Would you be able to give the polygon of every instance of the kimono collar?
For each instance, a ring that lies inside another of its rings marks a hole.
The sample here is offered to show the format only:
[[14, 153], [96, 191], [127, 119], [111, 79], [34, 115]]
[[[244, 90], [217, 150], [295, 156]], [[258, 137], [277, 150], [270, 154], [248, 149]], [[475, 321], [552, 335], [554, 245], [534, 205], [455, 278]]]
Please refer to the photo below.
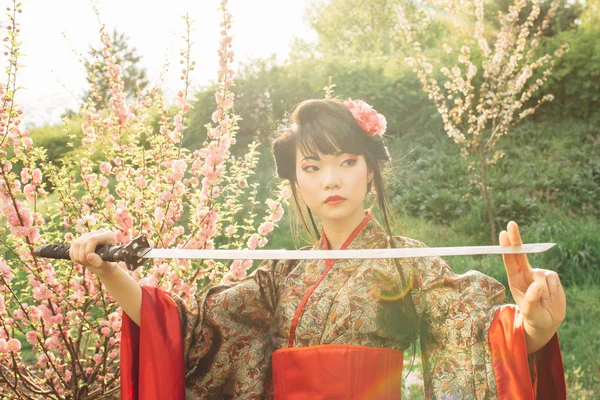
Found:
[[[385, 231], [373, 216], [371, 210], [365, 210], [365, 216], [361, 222], [353, 231], [340, 248], [340, 250], [347, 249], [358, 249], [373, 248], [383, 239], [387, 237], [387, 233]], [[328, 242], [323, 228], [321, 228], [321, 239], [313, 246], [313, 250], [328, 250]]]

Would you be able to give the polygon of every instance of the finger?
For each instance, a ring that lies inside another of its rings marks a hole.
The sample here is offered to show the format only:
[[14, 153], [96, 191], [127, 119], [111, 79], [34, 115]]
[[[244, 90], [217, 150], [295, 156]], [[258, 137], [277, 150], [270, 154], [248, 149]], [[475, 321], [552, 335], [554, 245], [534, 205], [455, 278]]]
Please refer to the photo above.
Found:
[[537, 282], [533, 282], [529, 287], [525, 293], [523, 305], [522, 310], [523, 314], [526, 319], [531, 320], [531, 317], [535, 315], [539, 308], [540, 307], [539, 302], [543, 292], [543, 287]]
[[[515, 221], [510, 221], [507, 226], [507, 229], [511, 244], [514, 245], [521, 245], [523, 244], [518, 227]], [[519, 266], [521, 270], [525, 268], [525, 269], [532, 270], [530, 265], [526, 254], [516, 254], [515, 257], [516, 261]]]
[[542, 306], [541, 301], [542, 296], [543, 298], [545, 284], [543, 284], [538, 281], [534, 281], [529, 287], [526, 292], [522, 306], [522, 311], [525, 319], [531, 322], [539, 318], [545, 310]]
[[77, 262], [77, 248], [79, 244], [79, 239], [75, 239], [71, 244], [69, 250], [69, 255], [72, 262]]
[[540, 301], [541, 306], [544, 308], [548, 308], [550, 305], [549, 289], [547, 281], [546, 274], [547, 270], [539, 269], [533, 269], [533, 275], [535, 282], [539, 283], [542, 287], [543, 292]]
[[[102, 262], [101, 257], [95, 254], [95, 250], [98, 244], [98, 234], [94, 235], [96, 236], [91, 236], [88, 240], [85, 245], [85, 250], [84, 252], [86, 261], [94, 266], [99, 266]], [[98, 256], [97, 260], [94, 256]]]
[[85, 246], [85, 256], [87, 261], [94, 260], [94, 265], [99, 266], [103, 261], [100, 256], [96, 257], [89, 257], [90, 254], [95, 254], [95, 250], [97, 246], [101, 245], [114, 244], [116, 240], [114, 234], [107, 230], [100, 230], [93, 233], [89, 238]]
[[91, 233], [87, 233], [83, 235], [82, 235], [80, 239], [80, 243], [78, 247], [77, 248], [77, 255], [79, 262], [86, 266], [87, 263], [85, 251], [85, 250], [88, 239]]
[[88, 262], [90, 266], [97, 267], [101, 267], [104, 261], [100, 256], [95, 253], [88, 253], [86, 257], [86, 261]]
[[551, 271], [547, 270], [545, 273], [546, 280], [549, 293], [549, 299], [550, 303], [554, 303], [558, 294], [560, 290], [561, 283], [558, 275], [555, 271]]
[[[504, 254], [502, 255], [506, 270], [509, 277], [519, 273], [521, 269], [520, 268], [515, 257], [515, 255], [511, 254]], [[503, 230], [499, 236], [499, 240], [500, 246], [511, 246], [511, 242], [509, 236], [507, 232]]]

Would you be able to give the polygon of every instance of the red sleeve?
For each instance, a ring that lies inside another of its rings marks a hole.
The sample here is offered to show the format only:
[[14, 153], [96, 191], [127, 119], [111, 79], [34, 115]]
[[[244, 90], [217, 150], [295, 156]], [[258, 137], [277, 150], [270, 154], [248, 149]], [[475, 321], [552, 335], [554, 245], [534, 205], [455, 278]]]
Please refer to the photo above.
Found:
[[[528, 357], [523, 322], [523, 317], [519, 309], [513, 305], [507, 305], [499, 308], [496, 312], [488, 332], [492, 357], [493, 368], [496, 380], [497, 394], [499, 400], [532, 400], [536, 399], [551, 400], [561, 400], [566, 399], [566, 387], [561, 353], [557, 334], [541, 349]], [[529, 361], [530, 357], [534, 361], [530, 368]]]
[[164, 399], [185, 400], [185, 382], [182, 334], [179, 312], [177, 306], [168, 293], [154, 287], [142, 286], [141, 318], [140, 327], [135, 323], [123, 311], [120, 351], [121, 400], [159, 400]]

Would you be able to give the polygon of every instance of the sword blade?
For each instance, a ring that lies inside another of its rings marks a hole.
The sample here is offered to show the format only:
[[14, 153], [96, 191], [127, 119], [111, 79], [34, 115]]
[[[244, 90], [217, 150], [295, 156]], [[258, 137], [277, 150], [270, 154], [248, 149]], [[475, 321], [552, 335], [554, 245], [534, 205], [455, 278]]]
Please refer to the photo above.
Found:
[[482, 255], [501, 254], [524, 254], [541, 253], [555, 246], [555, 243], [534, 243], [514, 246], [471, 246], [449, 247], [413, 248], [354, 249], [340, 250], [288, 250], [284, 249], [268, 250], [230, 250], [226, 249], [214, 250], [179, 249], [151, 249], [140, 258], [163, 259], [210, 259], [233, 260], [249, 259], [270, 260], [333, 259], [369, 259], [406, 258], [440, 256]]

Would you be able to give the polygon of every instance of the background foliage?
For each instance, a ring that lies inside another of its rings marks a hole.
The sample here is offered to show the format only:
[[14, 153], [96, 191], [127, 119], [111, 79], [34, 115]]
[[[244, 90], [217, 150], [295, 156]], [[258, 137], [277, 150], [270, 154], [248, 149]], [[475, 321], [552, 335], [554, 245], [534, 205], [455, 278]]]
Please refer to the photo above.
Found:
[[[477, 195], [477, 189], [465, 174], [465, 162], [443, 130], [442, 121], [414, 73], [404, 62], [406, 51], [392, 15], [387, 9], [400, 0], [364, 0], [358, 8], [352, 0], [313, 1], [305, 16], [320, 39], [315, 45], [297, 38], [285, 63], [276, 63], [275, 58], [251, 60], [240, 67], [235, 87], [235, 113], [240, 115], [237, 150], [254, 140], [260, 143], [256, 181], [261, 189], [272, 185], [274, 167], [268, 149], [268, 137], [297, 103], [307, 98], [321, 97], [329, 76], [333, 77], [337, 96], [363, 99], [387, 117], [388, 146], [395, 161], [390, 190], [394, 208], [400, 220], [399, 230], [430, 245], [489, 245], [485, 206]], [[506, 154], [491, 173], [495, 184], [492, 196], [497, 212], [495, 224], [501, 230], [510, 219], [519, 222], [525, 242], [557, 242], [556, 248], [532, 258], [532, 266], [557, 270], [567, 290], [568, 314], [559, 332], [571, 398], [595, 398], [600, 391], [600, 364], [595, 356], [600, 352], [600, 332], [596, 324], [600, 316], [600, 150], [600, 23], [598, 0], [582, 2], [563, 2], [539, 49], [540, 55], [551, 52], [567, 41], [570, 51], [559, 60], [549, 81], [534, 97], [534, 101], [551, 92], [556, 97], [518, 127], [500, 148]], [[206, 126], [215, 107], [215, 83], [196, 92], [182, 144], [191, 151], [201, 148], [206, 138]], [[450, 33], [443, 14], [433, 12], [432, 17], [422, 22], [421, 45], [435, 62], [447, 62], [440, 41]], [[57, 162], [75, 150], [67, 147], [67, 136], [60, 127], [43, 126], [31, 130], [35, 145], [46, 147], [49, 159]], [[488, 257], [449, 258], [448, 263], [458, 272], [478, 269], [507, 284], [501, 259]], [[275, 235], [266, 248], [293, 248], [302, 245], [304, 240], [299, 232], [299, 238], [292, 235]], [[497, 26], [497, 10], [508, 10], [508, 0], [486, 1], [489, 26]], [[289, 232], [294, 223], [285, 217], [280, 224], [282, 232]], [[259, 189], [256, 200], [263, 203], [268, 193]], [[436, 11], [436, 1], [431, 1], [427, 9]], [[425, 11], [413, 5], [414, 16]]]

